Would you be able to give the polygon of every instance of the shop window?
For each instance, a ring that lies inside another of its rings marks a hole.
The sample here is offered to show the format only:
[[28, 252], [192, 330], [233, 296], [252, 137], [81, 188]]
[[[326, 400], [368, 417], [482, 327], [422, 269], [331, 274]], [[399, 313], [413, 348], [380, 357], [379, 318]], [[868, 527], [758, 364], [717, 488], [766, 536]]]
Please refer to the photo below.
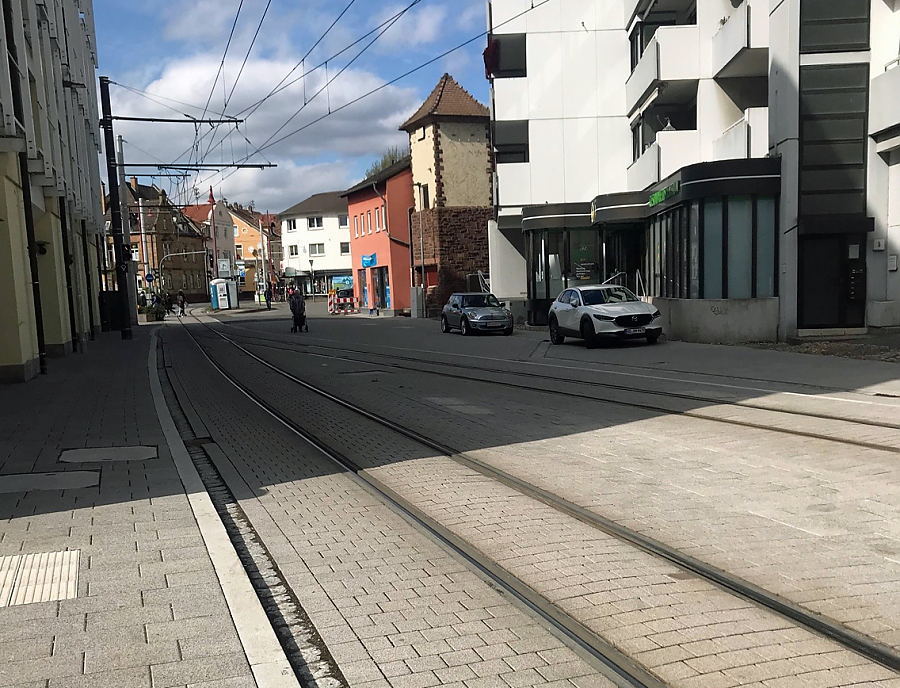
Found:
[[689, 298], [696, 299], [701, 298], [700, 281], [700, 204], [696, 202], [691, 204], [689, 211], [690, 271], [690, 285]]
[[594, 229], [581, 229], [579, 230], [571, 230], [569, 234], [570, 278], [580, 285], [600, 284], [601, 280], [601, 267], [599, 261], [599, 249], [600, 233]]
[[727, 298], [732, 299], [748, 299], [752, 297], [753, 283], [752, 263], [753, 259], [753, 211], [752, 198], [745, 196], [737, 196], [728, 198], [727, 257]]
[[767, 298], [776, 296], [776, 237], [777, 208], [775, 199], [770, 197], [762, 197], [757, 200], [756, 272], [756, 298]]
[[564, 286], [563, 276], [565, 268], [565, 237], [563, 232], [549, 232], [547, 240], [548, 272], [548, 298], [554, 298], [563, 290]]
[[517, 121], [500, 121], [494, 122], [494, 130], [493, 137], [497, 163], [518, 163], [529, 162], [529, 133], [527, 119]]
[[531, 258], [529, 262], [533, 269], [532, 297], [535, 299], [547, 299], [547, 287], [545, 267], [545, 239], [546, 233], [542, 232], [533, 232], [531, 245]]
[[703, 226], [703, 299], [723, 299], [723, 201], [718, 200], [707, 200], [704, 205]]

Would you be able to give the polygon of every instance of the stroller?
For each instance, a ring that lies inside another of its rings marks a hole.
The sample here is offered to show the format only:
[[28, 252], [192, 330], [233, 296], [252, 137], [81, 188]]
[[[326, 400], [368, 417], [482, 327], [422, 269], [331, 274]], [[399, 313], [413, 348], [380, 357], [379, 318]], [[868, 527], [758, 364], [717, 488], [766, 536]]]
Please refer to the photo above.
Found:
[[291, 332], [294, 333], [298, 332], [309, 331], [307, 322], [305, 302], [299, 291], [295, 291], [291, 296], [290, 301], [290, 307], [293, 319], [292, 323]]

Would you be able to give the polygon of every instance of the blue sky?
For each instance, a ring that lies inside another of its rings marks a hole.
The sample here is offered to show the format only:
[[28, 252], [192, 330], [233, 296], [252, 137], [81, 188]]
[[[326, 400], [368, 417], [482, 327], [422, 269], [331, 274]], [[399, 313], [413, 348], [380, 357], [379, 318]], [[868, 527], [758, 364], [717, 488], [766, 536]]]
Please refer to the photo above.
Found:
[[[482, 39], [405, 79], [278, 142], [280, 138], [485, 30], [485, 0], [420, 0], [349, 67], [348, 63], [372, 38], [367, 39], [337, 58], [329, 59], [414, 1], [357, 0], [303, 64], [308, 74], [262, 104], [239, 127], [203, 128], [199, 151], [206, 161], [221, 162], [244, 158], [267, 141], [294, 114], [294, 118], [269, 143], [262, 154], [278, 168], [262, 170], [241, 170], [229, 176], [205, 173], [191, 181], [205, 200], [210, 185], [228, 200], [278, 212], [317, 192], [347, 187], [359, 180], [370, 163], [387, 147], [406, 143], [405, 135], [396, 129], [422, 102], [446, 70], [479, 100], [487, 105], [488, 89], [481, 61]], [[241, 0], [195, 0], [130, 2], [94, 0], [100, 73], [113, 81], [163, 97], [150, 99], [115, 85], [111, 87], [114, 113], [141, 116], [180, 117], [174, 110], [199, 117], [209, 96]], [[226, 60], [210, 101], [209, 112], [237, 116], [265, 96], [293, 69], [351, 0], [273, 0], [236, 87], [235, 80], [268, 0], [244, 0]], [[117, 133], [124, 135], [126, 161], [163, 162], [197, 160], [197, 154], [189, 152], [195, 137], [191, 124], [156, 124], [117, 122]], [[325, 83], [325, 68], [309, 72], [327, 59], [329, 79], [348, 68], [314, 99]], [[158, 178], [155, 183], [169, 190], [170, 180]], [[266, 162], [258, 153], [250, 161]], [[292, 80], [305, 72], [296, 68]]]

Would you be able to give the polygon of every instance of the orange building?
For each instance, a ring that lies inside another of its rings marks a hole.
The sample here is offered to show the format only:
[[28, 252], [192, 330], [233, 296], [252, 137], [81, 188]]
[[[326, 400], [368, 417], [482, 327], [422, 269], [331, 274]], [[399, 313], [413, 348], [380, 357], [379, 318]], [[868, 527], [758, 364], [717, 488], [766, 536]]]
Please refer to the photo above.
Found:
[[355, 295], [362, 310], [376, 311], [380, 314], [397, 315], [409, 312], [411, 279], [410, 247], [410, 217], [414, 209], [414, 199], [410, 158], [406, 157], [384, 170], [369, 177], [342, 194], [348, 200], [348, 208]]

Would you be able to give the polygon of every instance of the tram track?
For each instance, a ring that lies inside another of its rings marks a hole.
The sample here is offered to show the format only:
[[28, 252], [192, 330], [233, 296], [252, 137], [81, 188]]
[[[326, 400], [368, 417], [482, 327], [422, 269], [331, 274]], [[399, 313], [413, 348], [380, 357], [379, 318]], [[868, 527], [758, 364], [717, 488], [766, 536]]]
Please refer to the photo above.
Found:
[[[830, 414], [793, 409], [777, 408], [768, 405], [659, 390], [639, 388], [592, 380], [576, 380], [532, 372], [490, 369], [480, 366], [429, 360], [380, 352], [370, 352], [306, 343], [301, 344], [302, 349], [276, 340], [228, 333], [227, 337], [248, 345], [294, 352], [301, 350], [308, 355], [355, 363], [362, 363], [437, 375], [448, 379], [495, 384], [511, 388], [557, 395], [671, 415], [679, 415], [711, 422], [763, 430], [788, 435], [832, 442], [854, 447], [900, 454], [900, 439], [897, 446], [845, 436], [842, 432], [854, 426], [894, 432], [900, 429], [900, 424], [860, 418], [845, 418]], [[649, 403], [623, 397], [608, 397], [584, 391], [585, 388], [592, 390], [600, 389], [628, 395], [647, 395], [659, 399], [698, 404], [708, 407], [745, 409], [752, 413], [771, 414], [788, 418], [801, 418], [832, 423], [828, 432], [803, 430], [778, 426], [765, 419], [753, 420], [716, 415], [707, 409], [677, 408], [663, 403]], [[506, 378], [533, 378], [554, 386], [549, 386], [511, 380]]]
[[[439, 453], [461, 465], [593, 528], [692, 574], [715, 586], [780, 616], [894, 671], [900, 671], [900, 654], [895, 649], [823, 615], [808, 610], [774, 593], [604, 517], [505, 471], [498, 469], [441, 442], [412, 430], [297, 377], [252, 352], [230, 337], [204, 324], [207, 329], [248, 357], [301, 387], [389, 430]], [[583, 648], [593, 643], [595, 652], [599, 641], [601, 661], [607, 666], [614, 666], [617, 673], [628, 673], [630, 661], [610, 645], [513, 577], [472, 547], [424, 514], [347, 457], [336, 453], [322, 440], [313, 436], [269, 404], [256, 393], [230, 380], [246, 395], [292, 430], [367, 483], [392, 505], [410, 515], [421, 525], [527, 605]], [[226, 370], [212, 358], [195, 335], [190, 333], [203, 353], [220, 372], [231, 380]], [[651, 685], [639, 682], [628, 685]], [[613, 649], [611, 660], [607, 649]]]

